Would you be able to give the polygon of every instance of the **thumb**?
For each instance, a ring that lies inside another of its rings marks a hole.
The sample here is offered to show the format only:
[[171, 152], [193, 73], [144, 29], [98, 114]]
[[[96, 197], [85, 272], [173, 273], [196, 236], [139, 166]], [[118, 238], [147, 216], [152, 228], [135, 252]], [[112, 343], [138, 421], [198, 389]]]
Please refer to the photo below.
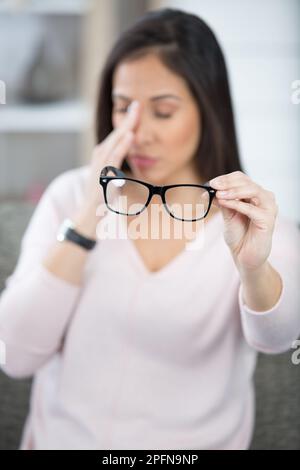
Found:
[[217, 198], [214, 198], [213, 202], [213, 206], [214, 205], [220, 209], [225, 223], [230, 221], [235, 214], [236, 211], [225, 207], [220, 204]]

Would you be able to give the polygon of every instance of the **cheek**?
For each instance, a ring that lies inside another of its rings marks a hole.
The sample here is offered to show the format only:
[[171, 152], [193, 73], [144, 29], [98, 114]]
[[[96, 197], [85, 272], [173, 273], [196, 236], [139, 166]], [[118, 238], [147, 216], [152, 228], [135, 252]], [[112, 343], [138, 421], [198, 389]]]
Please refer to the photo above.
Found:
[[125, 116], [123, 116], [120, 114], [116, 113], [112, 113], [112, 124], [113, 128], [116, 128], [120, 126]]
[[182, 158], [194, 151], [197, 148], [201, 132], [200, 128], [200, 124], [198, 118], [194, 116], [190, 115], [188, 116], [179, 116], [170, 123], [164, 130], [164, 139], [165, 143], [168, 147], [173, 149], [173, 154], [175, 153], [182, 156]]

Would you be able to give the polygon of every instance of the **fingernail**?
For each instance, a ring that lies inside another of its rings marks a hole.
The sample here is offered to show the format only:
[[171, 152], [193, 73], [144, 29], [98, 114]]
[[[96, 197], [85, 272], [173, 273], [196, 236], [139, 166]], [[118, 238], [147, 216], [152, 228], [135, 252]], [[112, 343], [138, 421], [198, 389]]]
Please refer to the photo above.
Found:
[[129, 111], [130, 113], [138, 107], [139, 103], [137, 100], [133, 101], [129, 106]]
[[222, 197], [225, 196], [229, 195], [229, 192], [227, 191], [218, 191], [217, 194], [218, 195]]

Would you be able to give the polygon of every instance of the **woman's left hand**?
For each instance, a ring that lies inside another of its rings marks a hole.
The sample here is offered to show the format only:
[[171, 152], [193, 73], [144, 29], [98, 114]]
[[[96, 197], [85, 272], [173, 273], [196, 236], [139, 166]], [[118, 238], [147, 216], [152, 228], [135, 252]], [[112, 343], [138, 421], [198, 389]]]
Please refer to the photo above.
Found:
[[263, 266], [268, 259], [272, 245], [272, 239], [278, 208], [275, 198], [274, 193], [265, 189], [251, 180], [247, 175], [240, 171], [236, 171], [223, 175], [219, 176], [209, 181], [210, 186], [217, 190], [213, 203], [222, 210], [224, 222], [224, 238], [231, 251], [236, 265], [239, 271], [245, 273], [254, 271]]

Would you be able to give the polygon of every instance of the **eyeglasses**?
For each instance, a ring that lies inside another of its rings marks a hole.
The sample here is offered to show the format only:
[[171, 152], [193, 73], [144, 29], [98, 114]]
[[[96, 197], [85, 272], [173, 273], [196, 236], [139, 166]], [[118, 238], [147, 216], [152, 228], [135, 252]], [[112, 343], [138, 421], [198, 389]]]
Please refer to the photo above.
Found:
[[149, 204], [154, 194], [161, 196], [164, 207], [171, 217], [183, 221], [197, 221], [207, 216], [216, 192], [207, 182], [203, 185], [191, 184], [179, 184], [164, 186], [155, 186], [139, 180], [128, 177], [120, 170], [112, 166], [106, 166], [102, 169], [99, 182], [103, 189], [106, 206], [112, 211], [121, 215], [131, 216], [140, 214]]

